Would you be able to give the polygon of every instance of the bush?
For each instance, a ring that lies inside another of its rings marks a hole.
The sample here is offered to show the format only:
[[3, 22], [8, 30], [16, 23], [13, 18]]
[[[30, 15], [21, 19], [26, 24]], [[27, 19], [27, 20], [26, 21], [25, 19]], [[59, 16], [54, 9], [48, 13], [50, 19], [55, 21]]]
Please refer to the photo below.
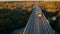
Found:
[[31, 12], [28, 12], [27, 9], [25, 13], [22, 9], [18, 8], [15, 10], [2, 9], [0, 11], [0, 34], [8, 34], [12, 31], [19, 28], [25, 27], [25, 26], [27, 22]]

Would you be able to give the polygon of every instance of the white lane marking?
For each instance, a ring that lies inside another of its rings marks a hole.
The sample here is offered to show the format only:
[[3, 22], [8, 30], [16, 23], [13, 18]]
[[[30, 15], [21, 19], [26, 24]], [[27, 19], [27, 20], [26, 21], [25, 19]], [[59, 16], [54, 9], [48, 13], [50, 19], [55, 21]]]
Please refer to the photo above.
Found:
[[37, 16], [37, 20], [36, 24], [37, 22], [38, 33], [39, 34], [39, 20]]
[[[51, 27], [49, 23], [49, 22], [44, 15], [43, 13], [43, 18], [46, 18], [44, 20], [45, 22], [47, 26], [48, 24], [47, 29], [48, 27], [52, 30], [53, 34], [54, 34], [54, 32]], [[47, 21], [45, 21], [45, 20], [46, 20]], [[48, 30], [49, 32], [49, 29]]]
[[44, 28], [47, 33], [47, 34], [49, 33], [47, 32], [46, 27], [44, 23], [42, 18], [41, 17], [44, 27]]
[[28, 22], [27, 23], [27, 24], [24, 30], [23, 34], [25, 34], [29, 24], [30, 19], [32, 15], [32, 12]]

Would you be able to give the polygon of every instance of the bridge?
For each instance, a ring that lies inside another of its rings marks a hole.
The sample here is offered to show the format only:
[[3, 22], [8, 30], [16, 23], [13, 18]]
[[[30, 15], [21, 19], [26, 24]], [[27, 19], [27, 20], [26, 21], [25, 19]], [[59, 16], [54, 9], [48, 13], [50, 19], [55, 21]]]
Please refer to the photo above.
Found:
[[48, 20], [46, 18], [42, 12], [41, 8], [37, 5], [36, 4], [33, 8], [33, 11], [31, 15], [25, 28], [23, 34], [54, 34], [54, 31], [51, 27]]

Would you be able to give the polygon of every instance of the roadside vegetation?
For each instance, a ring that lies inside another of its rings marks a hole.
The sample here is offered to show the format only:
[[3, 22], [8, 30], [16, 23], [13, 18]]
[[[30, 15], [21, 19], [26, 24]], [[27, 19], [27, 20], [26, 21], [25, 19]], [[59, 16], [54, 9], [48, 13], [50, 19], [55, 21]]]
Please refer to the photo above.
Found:
[[[50, 12], [46, 11], [45, 7], [44, 9], [42, 9], [43, 12], [46, 17], [49, 21], [50, 24], [52, 28], [53, 29], [57, 32], [59, 33], [57, 34], [60, 34], [60, 10], [58, 10], [54, 12]], [[52, 19], [55, 18], [57, 19]]]
[[19, 28], [25, 27], [26, 24], [28, 20], [31, 13], [31, 10], [29, 13], [27, 10], [23, 10], [20, 8], [16, 8], [15, 10], [11, 10], [3, 8], [4, 9], [0, 9], [0, 34], [8, 34], [14, 30], [18, 29]]

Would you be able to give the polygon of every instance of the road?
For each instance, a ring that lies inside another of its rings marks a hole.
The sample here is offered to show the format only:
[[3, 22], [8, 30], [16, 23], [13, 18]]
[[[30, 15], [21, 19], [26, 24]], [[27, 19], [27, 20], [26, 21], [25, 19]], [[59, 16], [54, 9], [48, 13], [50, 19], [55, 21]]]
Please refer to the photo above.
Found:
[[[38, 5], [36, 5], [35, 7], [34, 5], [33, 11], [31, 15], [25, 28], [23, 34], [54, 34], [54, 29], [53, 31], [48, 21], [42, 12], [42, 11]], [[43, 16], [39, 17], [38, 16], [38, 12], [41, 12], [41, 14]]]

